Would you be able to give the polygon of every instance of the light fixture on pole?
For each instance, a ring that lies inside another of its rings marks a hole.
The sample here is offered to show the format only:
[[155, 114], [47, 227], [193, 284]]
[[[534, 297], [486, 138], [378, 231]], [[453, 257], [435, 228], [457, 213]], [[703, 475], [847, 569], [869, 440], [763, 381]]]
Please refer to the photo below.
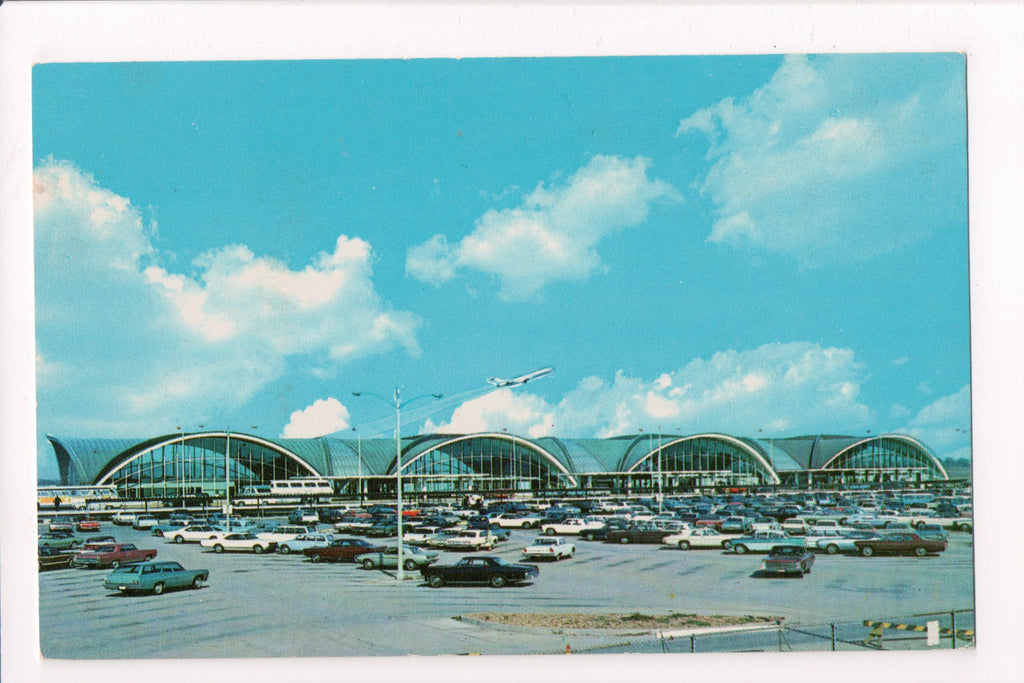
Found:
[[[396, 580], [400, 581], [404, 580], [403, 538], [403, 501], [402, 478], [401, 443], [401, 412], [402, 404], [401, 392], [402, 386], [395, 389], [391, 402], [379, 395], [367, 392], [352, 392], [353, 396], [358, 397], [364, 395], [372, 396], [384, 401], [394, 407], [396, 414], [396, 428], [395, 432], [396, 450], [396, 497], [397, 519], [397, 563]], [[407, 405], [422, 398], [431, 398], [438, 399], [443, 398], [443, 394], [425, 394], [406, 401]]]

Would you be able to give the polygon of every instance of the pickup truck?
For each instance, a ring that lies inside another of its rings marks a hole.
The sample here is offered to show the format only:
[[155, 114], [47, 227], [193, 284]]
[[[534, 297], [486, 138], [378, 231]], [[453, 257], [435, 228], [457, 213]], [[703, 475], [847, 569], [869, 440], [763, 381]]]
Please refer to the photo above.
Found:
[[794, 574], [802, 576], [810, 571], [815, 559], [814, 555], [801, 545], [779, 545], [771, 548], [768, 555], [762, 562], [762, 574], [767, 575], [789, 575]]
[[154, 549], [139, 549], [136, 545], [129, 543], [120, 543], [118, 544], [105, 544], [91, 547], [83, 552], [78, 553], [72, 561], [73, 566], [88, 567], [109, 567], [116, 568], [122, 565], [148, 561], [154, 559], [158, 551]]
[[499, 589], [509, 584], [524, 582], [539, 576], [539, 568], [534, 564], [512, 564], [499, 557], [491, 556], [475, 556], [461, 559], [453, 565], [434, 565], [421, 568], [420, 573], [431, 587], [438, 588], [448, 583], [484, 583]]

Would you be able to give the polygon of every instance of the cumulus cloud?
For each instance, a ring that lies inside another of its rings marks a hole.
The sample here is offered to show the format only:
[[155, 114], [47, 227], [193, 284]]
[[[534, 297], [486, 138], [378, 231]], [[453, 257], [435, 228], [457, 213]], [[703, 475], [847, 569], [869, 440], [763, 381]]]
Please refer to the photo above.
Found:
[[[299, 271], [272, 257], [254, 254], [246, 245], [227, 245], [196, 256], [188, 273], [174, 272], [161, 262], [163, 254], [154, 246], [155, 228], [128, 199], [100, 186], [95, 179], [67, 162], [47, 159], [34, 170], [38, 384], [41, 427], [78, 434], [141, 434], [168, 431], [185, 415], [201, 415], [241, 405], [286, 372], [289, 362], [314, 360], [324, 367], [338, 366], [354, 358], [401, 348], [417, 354], [416, 332], [421, 321], [408, 312], [395, 311], [380, 298], [372, 283], [372, 249], [364, 240], [343, 236]], [[96, 423], [92, 405], [106, 405], [112, 420]]]
[[332, 397], [327, 399], [318, 399], [312, 405], [291, 414], [289, 423], [284, 427], [281, 436], [285, 438], [314, 438], [346, 429], [350, 426], [348, 409], [337, 399]]
[[930, 229], [929, 213], [939, 204], [951, 215], [964, 174], [964, 83], [962, 62], [939, 57], [839, 55], [826, 57], [788, 56], [769, 82], [745, 98], [727, 98], [680, 121], [677, 136], [703, 135], [709, 143], [707, 158], [712, 165], [695, 187], [714, 204], [715, 219], [708, 241], [787, 254], [812, 267], [842, 259], [863, 259], [917, 241]]
[[500, 282], [499, 296], [506, 300], [525, 300], [553, 281], [586, 279], [602, 266], [596, 247], [601, 239], [619, 230], [640, 225], [647, 219], [652, 203], [660, 199], [679, 201], [680, 195], [670, 184], [648, 178], [649, 161], [643, 158], [625, 159], [609, 156], [596, 156], [576, 172], [562, 186], [548, 187], [542, 184], [524, 198], [519, 207], [489, 211], [477, 220], [474, 231], [453, 245], [444, 235], [437, 235], [407, 251], [406, 272], [408, 276], [437, 285], [453, 280], [460, 271], [470, 270], [490, 275]]
[[914, 436], [933, 449], [939, 457], [970, 457], [971, 393], [971, 387], [968, 383], [955, 393], [940, 398], [922, 408], [908, 423], [896, 431]]
[[709, 431], [755, 435], [759, 429], [778, 434], [794, 434], [852, 430], [871, 423], [870, 410], [859, 401], [859, 389], [864, 377], [863, 367], [849, 349], [825, 347], [806, 342], [767, 345], [751, 350], [718, 352], [708, 359], [697, 359], [672, 372], [662, 373], [651, 381], [618, 373], [610, 383], [596, 376], [586, 378], [553, 405], [535, 394], [502, 389], [461, 405], [448, 423], [425, 425], [424, 430], [456, 433], [508, 429], [529, 436], [559, 435], [582, 437], [604, 437], [655, 430], [690, 433]]

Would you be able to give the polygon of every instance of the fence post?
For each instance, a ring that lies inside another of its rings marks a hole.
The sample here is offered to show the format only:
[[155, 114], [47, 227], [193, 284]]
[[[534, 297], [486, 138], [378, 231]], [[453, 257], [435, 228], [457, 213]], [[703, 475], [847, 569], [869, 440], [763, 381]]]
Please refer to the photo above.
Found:
[[835, 627], [835, 623], [830, 623], [831, 639], [831, 649], [833, 652], [836, 651]]
[[956, 649], [956, 628], [955, 611], [951, 611], [951, 645], [952, 649]]

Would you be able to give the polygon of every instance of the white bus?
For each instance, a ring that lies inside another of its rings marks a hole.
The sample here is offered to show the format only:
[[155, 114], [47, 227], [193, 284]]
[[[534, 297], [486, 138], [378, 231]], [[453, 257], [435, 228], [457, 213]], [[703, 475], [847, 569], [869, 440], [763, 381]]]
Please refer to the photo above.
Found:
[[333, 495], [334, 491], [330, 481], [326, 479], [314, 478], [297, 478], [285, 480], [272, 480], [270, 487], [270, 496], [308, 497]]
[[103, 509], [116, 506], [118, 502], [118, 492], [116, 486], [110, 485], [100, 486], [50, 486], [37, 488], [37, 505], [39, 509], [58, 509], [56, 502], [59, 497], [59, 509], [77, 510], [94, 509]]

